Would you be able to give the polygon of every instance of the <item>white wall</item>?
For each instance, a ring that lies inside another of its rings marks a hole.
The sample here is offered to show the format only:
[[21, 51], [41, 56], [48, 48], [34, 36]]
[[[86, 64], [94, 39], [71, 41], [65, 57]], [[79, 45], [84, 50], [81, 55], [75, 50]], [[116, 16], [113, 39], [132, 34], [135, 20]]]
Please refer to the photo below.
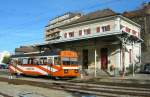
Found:
[[[141, 56], [141, 45], [139, 43], [135, 43], [132, 47], [132, 45], [127, 45], [127, 49], [128, 51], [126, 51], [125, 56], [126, 56], [125, 59], [125, 63], [126, 67], [129, 67], [129, 65], [136, 64], [136, 63], [140, 63], [139, 57]], [[130, 60], [129, 57], [130, 59], [129, 54], [129, 50], [131, 49], [131, 62], [130, 64]]]
[[[80, 24], [68, 27], [67, 27], [63, 29], [62, 30], [60, 34], [62, 36], [61, 39], [61, 40], [65, 40], [77, 38], [81, 37], [92, 36], [99, 34], [105, 34], [105, 32], [107, 36], [107, 33], [112, 33], [117, 32], [122, 33], [122, 29], [120, 27], [121, 25], [125, 27], [127, 27], [132, 30], [131, 31], [129, 34], [133, 35], [133, 31], [136, 31], [139, 35], [134, 35], [138, 37], [139, 37], [140, 33], [140, 27], [135, 23], [127, 19], [121, 18], [123, 17], [117, 16], [119, 17], [108, 19], [106, 19], [102, 21], [102, 19], [100, 22], [100, 20], [88, 22], [88, 21], [85, 23], [80, 23]], [[110, 53], [114, 55], [112, 55], [109, 56], [109, 60], [111, 60], [111, 62], [112, 63], [108, 64], [108, 69], [111, 65], [115, 64], [117, 68], [122, 69], [122, 53], [120, 49], [120, 45], [117, 46], [113, 48], [113, 46], [110, 50]], [[140, 44], [135, 44], [133, 48], [134, 48], [132, 53], [133, 53], [133, 58], [130, 59], [133, 60], [136, 62], [140, 59], [137, 58], [137, 56], [141, 56], [141, 48]], [[132, 45], [127, 45], [127, 51], [125, 53], [125, 64], [127, 68], [131, 63], [129, 61], [129, 49], [132, 49]], [[97, 33], [96, 30], [97, 27], [107, 26], [105, 25], [110, 25], [110, 31], [104, 32], [103, 33], [101, 28], [101, 32]], [[89, 29], [87, 28], [91, 29], [91, 34], [87, 35], [85, 35], [79, 36], [79, 30], [82, 30], [82, 33], [84, 29]], [[65, 38], [64, 35], [65, 33], [69, 33], [70, 32], [74, 32], [74, 37], [69, 37]], [[91, 49], [90, 53], [94, 53], [94, 50]], [[102, 63], [100, 61], [100, 60], [97, 60], [98, 64]], [[93, 56], [92, 57], [93, 62], [90, 62], [93, 64], [94, 61]], [[100, 46], [99, 48], [101, 48]], [[113, 54], [114, 52], [115, 54]], [[131, 55], [132, 58], [132, 54]], [[100, 68], [99, 66], [98, 68]]]
[[[140, 35], [140, 29], [141, 31], [140, 27], [139, 27], [128, 22], [122, 19], [121, 18], [120, 23], [122, 26], [127, 27], [132, 30], [130, 32], [126, 32], [130, 34], [138, 37], [138, 33]], [[137, 33], [135, 34], [134, 35], [132, 31], [135, 30]]]
[[[98, 27], [107, 26], [105, 25], [110, 25], [110, 30], [112, 30], [108, 32], [111, 32], [115, 31], [116, 25], [115, 24], [115, 20], [108, 20], [106, 21], [102, 21], [98, 22], [98, 21], [94, 23], [90, 23], [86, 24], [73, 27], [65, 29], [64, 28], [61, 32], [61, 37], [62, 35], [61, 39], [67, 39], [63, 37], [65, 36], [64, 35], [65, 33], [74, 32], [74, 37], [71, 37], [72, 38], [88, 36], [86, 35], [79, 36], [79, 30], [82, 30], [82, 33], [84, 29], [86, 29], [90, 28], [91, 30], [91, 34], [87, 35], [89, 36], [94, 34], [98, 34], [96, 31], [97, 26]], [[105, 33], [108, 33], [106, 32], [101, 32], [103, 31], [99, 32], [99, 34]], [[66, 38], [70, 39], [70, 37], [68, 37]]]

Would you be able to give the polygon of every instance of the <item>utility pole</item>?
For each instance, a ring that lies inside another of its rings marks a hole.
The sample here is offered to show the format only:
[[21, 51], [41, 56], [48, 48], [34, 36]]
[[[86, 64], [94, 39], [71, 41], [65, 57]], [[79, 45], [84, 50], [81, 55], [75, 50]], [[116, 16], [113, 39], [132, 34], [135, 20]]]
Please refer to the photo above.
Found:
[[132, 43], [132, 61], [133, 69], [132, 67], [133, 71], [132, 73], [133, 77], [135, 76], [134, 69], [135, 65], [134, 67], [135, 63], [134, 65], [134, 40]]
[[121, 42], [122, 47], [121, 45], [122, 53], [122, 58], [121, 56], [122, 60], [122, 78], [124, 78], [126, 72], [125, 59], [126, 45], [127, 45], [129, 36], [127, 35], [123, 37], [118, 37], [118, 38]]
[[97, 59], [97, 55], [96, 46], [95, 49], [95, 70], [94, 74], [95, 78], [97, 75], [96, 71], [97, 72], [96, 68], [97, 70], [97, 61], [96, 63]]

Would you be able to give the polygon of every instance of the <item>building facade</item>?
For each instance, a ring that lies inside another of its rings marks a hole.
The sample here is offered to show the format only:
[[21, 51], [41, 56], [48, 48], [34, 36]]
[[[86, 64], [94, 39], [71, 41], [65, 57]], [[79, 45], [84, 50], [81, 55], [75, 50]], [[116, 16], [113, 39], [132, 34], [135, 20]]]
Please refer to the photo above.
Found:
[[141, 36], [143, 40], [144, 40], [142, 44], [142, 64], [149, 63], [150, 63], [150, 2], [148, 3], [146, 3], [141, 6], [142, 7], [138, 9], [133, 11], [125, 12], [124, 11], [123, 16], [127, 17], [128, 18], [141, 25], [141, 33], [142, 31]]
[[49, 50], [57, 49], [64, 50], [73, 50], [78, 52], [79, 59], [79, 65], [81, 65], [81, 70], [87, 75], [94, 75], [96, 76], [100, 74], [104, 71], [111, 75], [116, 75], [131, 71], [132, 68], [133, 72], [137, 66], [138, 67], [141, 62], [141, 44], [140, 42], [142, 41], [140, 35], [141, 35], [140, 30], [141, 30], [140, 26], [136, 23], [126, 18], [121, 15], [116, 14], [116, 13], [109, 9], [104, 9], [106, 10], [102, 10], [87, 14], [74, 21], [58, 27], [58, 28], [62, 30], [59, 32], [60, 37], [57, 39], [52, 40], [44, 42], [43, 44], [35, 45], [39, 48], [50, 48]]
[[74, 13], [68, 12], [70, 13], [67, 13], [61, 16], [56, 17], [55, 19], [50, 20], [48, 24], [45, 28], [45, 41], [54, 40], [55, 39], [59, 39], [60, 38], [60, 34], [59, 36], [61, 29], [59, 29], [59, 27], [65, 24], [69, 23], [78, 19], [79, 17], [80, 19], [81, 14], [79, 13]]

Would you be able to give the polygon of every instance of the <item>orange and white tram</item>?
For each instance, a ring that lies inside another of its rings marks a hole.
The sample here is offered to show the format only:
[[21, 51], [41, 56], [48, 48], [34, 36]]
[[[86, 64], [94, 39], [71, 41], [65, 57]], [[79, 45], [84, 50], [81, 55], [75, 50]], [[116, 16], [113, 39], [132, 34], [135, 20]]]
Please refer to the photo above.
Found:
[[79, 66], [77, 61], [78, 57], [76, 52], [72, 51], [61, 51], [58, 53], [51, 52], [35, 53], [15, 55], [12, 55], [11, 58], [12, 59], [10, 65], [9, 64], [9, 69], [10, 73], [15, 74], [21, 74], [35, 76], [45, 76], [62, 77], [76, 77], [80, 75], [79, 70]]

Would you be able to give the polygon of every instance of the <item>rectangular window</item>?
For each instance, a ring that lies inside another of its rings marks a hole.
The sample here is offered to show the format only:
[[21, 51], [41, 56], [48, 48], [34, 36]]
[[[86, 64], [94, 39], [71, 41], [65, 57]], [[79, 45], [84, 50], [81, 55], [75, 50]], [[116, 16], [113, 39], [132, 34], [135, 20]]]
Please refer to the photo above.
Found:
[[136, 34], [138, 33], [134, 30], [132, 30], [132, 34], [136, 36], [138, 36]]
[[100, 27], [97, 27], [96, 30], [96, 32], [100, 32]]
[[79, 30], [79, 36], [82, 36], [82, 30]]
[[64, 37], [67, 38], [67, 33], [66, 34], [65, 32]]
[[110, 31], [110, 25], [106, 25], [108, 26], [102, 26], [102, 30], [103, 32], [108, 31]]
[[60, 57], [54, 57], [54, 65], [61, 65], [61, 61]]
[[28, 60], [29, 59], [25, 58], [22, 60], [22, 64], [28, 64]]
[[91, 29], [84, 29], [84, 34], [87, 35], [91, 33]]
[[126, 32], [129, 32], [129, 34], [131, 29], [127, 27], [126, 28]]
[[87, 29], [87, 34], [90, 34], [91, 33], [91, 29]]
[[86, 35], [86, 29], [84, 29], [84, 35]]
[[47, 63], [47, 58], [45, 57], [41, 57], [39, 60], [39, 65], [46, 65]]
[[69, 32], [69, 37], [74, 37], [74, 32]]

